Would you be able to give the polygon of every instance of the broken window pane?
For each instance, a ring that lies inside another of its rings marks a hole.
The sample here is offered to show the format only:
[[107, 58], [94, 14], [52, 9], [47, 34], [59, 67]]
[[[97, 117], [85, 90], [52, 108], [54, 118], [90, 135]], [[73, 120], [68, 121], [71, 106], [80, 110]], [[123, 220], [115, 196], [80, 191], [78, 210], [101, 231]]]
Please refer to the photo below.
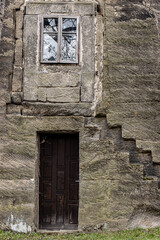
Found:
[[69, 32], [76, 32], [77, 28], [77, 19], [75, 18], [63, 18], [62, 21], [62, 31]]
[[58, 32], [58, 18], [44, 18], [44, 32]]
[[62, 60], [64, 61], [68, 61], [75, 62], [76, 60], [76, 46], [77, 42], [76, 40], [76, 36], [75, 34], [69, 35], [62, 35], [62, 46], [61, 51], [62, 49], [61, 56]]
[[58, 41], [58, 37], [57, 35], [47, 34], [45, 32], [43, 42], [43, 61], [56, 61], [57, 59], [57, 55]]

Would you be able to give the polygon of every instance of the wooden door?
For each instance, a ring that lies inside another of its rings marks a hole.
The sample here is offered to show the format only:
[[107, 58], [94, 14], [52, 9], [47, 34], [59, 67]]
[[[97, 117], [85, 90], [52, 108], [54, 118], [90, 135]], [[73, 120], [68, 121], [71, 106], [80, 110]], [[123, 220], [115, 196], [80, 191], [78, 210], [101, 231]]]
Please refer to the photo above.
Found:
[[79, 138], [78, 134], [40, 134], [40, 167], [39, 190], [39, 227], [42, 229], [58, 230], [63, 229], [77, 229], [78, 225], [78, 215], [79, 193]]

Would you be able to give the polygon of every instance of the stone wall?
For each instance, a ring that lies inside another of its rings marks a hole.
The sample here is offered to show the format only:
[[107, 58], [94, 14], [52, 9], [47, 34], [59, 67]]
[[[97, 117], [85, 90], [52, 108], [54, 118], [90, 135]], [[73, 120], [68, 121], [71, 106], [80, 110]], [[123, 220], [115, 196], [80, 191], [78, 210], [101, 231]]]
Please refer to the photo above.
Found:
[[0, 40], [1, 38], [1, 34], [2, 28], [3, 18], [4, 12], [5, 0], [1, 0], [0, 3]]
[[[160, 5], [158, 1], [143, 1], [139, 0], [135, 1], [118, 1], [105, 1], [105, 26], [104, 49], [105, 54], [104, 67], [103, 98], [103, 103], [106, 110], [107, 120], [110, 127], [122, 126], [122, 137], [126, 139], [135, 139], [137, 149], [142, 150], [151, 151], [152, 157], [152, 161], [147, 163], [146, 159], [139, 161], [150, 165], [150, 174], [160, 177], [160, 142], [159, 127], [160, 119], [159, 117], [160, 103], [159, 72], [159, 51], [160, 47], [159, 42], [159, 35]], [[140, 224], [143, 220], [143, 213], [142, 218], [136, 225]]]
[[[5, 13], [3, 22], [2, 37], [0, 44], [0, 148], [0, 225], [4, 229], [9, 228], [16, 231], [29, 232], [38, 228], [38, 198], [39, 194], [38, 185], [38, 176], [39, 172], [38, 161], [38, 132], [80, 132], [80, 175], [79, 230], [113, 230], [137, 227], [149, 227], [160, 226], [160, 194], [158, 186], [160, 173], [159, 144], [160, 140], [159, 135], [159, 63], [158, 18], [160, 4], [155, 0], [152, 8], [148, 7], [149, 1], [143, 1], [108, 0], [99, 4], [95, 18], [95, 61], [94, 98], [92, 102], [78, 103], [46, 103], [23, 101], [23, 82], [24, 78], [23, 45], [22, 37], [25, 32], [23, 21], [24, 17], [25, 4], [23, 0], [6, 1]], [[56, 66], [50, 67], [56, 80], [59, 76], [56, 70]], [[44, 73], [39, 75], [39, 81], [43, 83]], [[66, 79], [70, 76], [66, 71]], [[100, 94], [103, 90], [103, 98]], [[73, 78], [76, 83], [77, 78]], [[48, 76], [47, 81], [51, 80]]]
[[160, 49], [159, 40], [159, 19], [160, 15], [159, 8], [159, 3], [156, 1], [132, 1], [129, 4], [128, 1], [106, 1], [105, 12], [105, 39], [104, 37], [105, 56], [104, 67], [105, 75], [103, 87], [104, 95], [104, 104], [107, 108], [107, 119], [110, 126], [122, 125], [122, 136], [125, 138], [132, 138], [136, 139], [137, 147], [152, 151], [153, 162], [160, 164], [160, 154], [159, 118], [160, 102], [159, 75], [159, 53]]

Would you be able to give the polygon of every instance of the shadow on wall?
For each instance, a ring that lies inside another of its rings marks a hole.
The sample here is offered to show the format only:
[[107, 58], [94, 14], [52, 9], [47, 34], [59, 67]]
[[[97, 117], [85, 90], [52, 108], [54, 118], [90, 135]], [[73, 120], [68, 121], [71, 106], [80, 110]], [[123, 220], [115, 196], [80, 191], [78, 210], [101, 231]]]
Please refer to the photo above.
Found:
[[145, 1], [140, 0], [136, 0], [132, 1], [133, 0], [124, 3], [122, 7], [119, 11], [120, 13], [120, 17], [118, 17], [114, 20], [119, 21], [129, 21], [133, 19], [146, 20], [148, 18], [154, 18], [154, 15], [150, 9], [150, 7], [147, 7], [143, 2]]

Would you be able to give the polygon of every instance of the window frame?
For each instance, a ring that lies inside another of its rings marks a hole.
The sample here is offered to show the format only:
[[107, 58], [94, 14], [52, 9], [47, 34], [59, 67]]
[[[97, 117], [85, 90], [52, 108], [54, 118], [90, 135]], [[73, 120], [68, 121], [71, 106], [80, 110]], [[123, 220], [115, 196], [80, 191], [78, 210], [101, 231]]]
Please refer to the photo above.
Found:
[[[41, 18], [41, 26], [40, 51], [40, 61], [41, 63], [50, 64], [78, 64], [79, 62], [79, 48], [80, 30], [80, 17], [76, 15], [77, 16], [73, 15], [69, 16], [70, 15], [42, 15]], [[63, 60], [61, 59], [61, 55], [62, 37], [62, 32], [63, 34], [62, 27], [62, 19], [64, 18], [73, 18], [77, 19], [77, 29], [75, 33], [71, 33], [71, 34], [75, 34], [77, 36], [76, 43], [76, 61], [69, 61]], [[44, 44], [43, 46], [44, 34], [44, 18], [58, 18], [58, 30], [57, 37], [58, 35], [57, 52], [57, 60], [55, 61], [44, 61], [43, 58], [43, 50]]]

